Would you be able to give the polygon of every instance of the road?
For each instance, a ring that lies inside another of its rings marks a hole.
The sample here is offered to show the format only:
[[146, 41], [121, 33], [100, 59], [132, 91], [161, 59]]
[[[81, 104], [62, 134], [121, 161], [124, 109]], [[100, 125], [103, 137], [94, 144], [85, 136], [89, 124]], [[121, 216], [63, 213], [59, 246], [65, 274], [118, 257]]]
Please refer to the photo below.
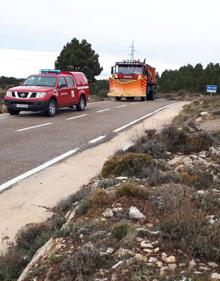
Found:
[[4, 183], [45, 163], [51, 163], [51, 159], [59, 160], [73, 154], [110, 139], [120, 132], [146, 118], [148, 114], [164, 107], [173, 102], [162, 100], [147, 102], [122, 102], [108, 101], [93, 103], [89, 104], [87, 108], [84, 112], [78, 112], [73, 109], [61, 109], [55, 118], [49, 118], [39, 113], [22, 113], [18, 116], [14, 117], [7, 115], [0, 115], [0, 186]]

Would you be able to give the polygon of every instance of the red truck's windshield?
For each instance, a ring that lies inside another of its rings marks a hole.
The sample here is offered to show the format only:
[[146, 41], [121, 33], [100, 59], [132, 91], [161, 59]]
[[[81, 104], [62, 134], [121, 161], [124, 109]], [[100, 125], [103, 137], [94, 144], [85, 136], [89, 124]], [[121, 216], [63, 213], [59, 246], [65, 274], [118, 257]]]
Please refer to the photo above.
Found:
[[32, 75], [25, 80], [23, 84], [25, 86], [37, 86], [54, 87], [56, 84], [56, 77], [51, 76], [33, 75]]

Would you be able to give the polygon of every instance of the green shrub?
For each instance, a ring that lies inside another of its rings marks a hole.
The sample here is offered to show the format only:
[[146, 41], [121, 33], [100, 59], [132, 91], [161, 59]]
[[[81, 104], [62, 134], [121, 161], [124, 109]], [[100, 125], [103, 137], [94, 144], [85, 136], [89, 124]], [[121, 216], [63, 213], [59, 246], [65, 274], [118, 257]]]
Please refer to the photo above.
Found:
[[111, 203], [112, 201], [113, 203], [113, 195], [108, 192], [104, 191], [106, 190], [100, 189], [96, 189], [91, 195], [91, 202], [93, 207], [100, 207], [105, 206]]
[[16, 239], [17, 244], [12, 246], [5, 255], [0, 256], [0, 281], [15, 281], [19, 276], [25, 267], [39, 248], [43, 246], [50, 238], [52, 234], [50, 230], [46, 226], [42, 224], [29, 224], [18, 232]]
[[79, 205], [76, 210], [76, 214], [82, 215], [86, 214], [91, 207], [92, 207], [92, 203], [90, 199], [88, 198], [84, 198], [86, 199], [82, 199]]
[[155, 139], [148, 139], [148, 137], [142, 137], [141, 139], [136, 141], [137, 143], [133, 146], [128, 149], [127, 152], [138, 153], [144, 153], [149, 155], [156, 159], [163, 158], [165, 157], [165, 148], [163, 144], [159, 141]]
[[189, 253], [194, 257], [204, 258], [211, 260], [219, 261], [220, 257], [220, 224], [216, 223], [212, 225], [208, 222], [207, 215], [201, 208], [196, 201], [189, 188], [183, 189], [184, 190], [178, 189], [174, 190], [168, 189], [159, 191], [157, 198], [159, 198], [159, 208], [157, 208], [158, 214], [160, 218], [159, 228], [161, 232], [162, 237], [166, 240], [176, 241], [181, 248]]
[[220, 224], [218, 223], [217, 223], [213, 225], [207, 225], [200, 229], [200, 231], [197, 236], [192, 240], [194, 241], [188, 241], [191, 254], [195, 257], [203, 258], [216, 261], [217, 262], [219, 262], [220, 258]]
[[32, 247], [33, 243], [33, 242], [37, 237], [41, 235], [41, 233], [48, 229], [48, 227], [46, 224], [42, 223], [34, 224], [36, 223], [30, 223], [32, 224], [28, 224], [21, 228], [18, 232], [15, 239], [16, 241], [16, 245], [20, 248], [26, 249], [30, 249]]
[[18, 249], [14, 247], [10, 249], [9, 250], [4, 256], [2, 254], [0, 257], [0, 281], [16, 281], [19, 276], [23, 270], [25, 266], [26, 266], [28, 261], [26, 260], [25, 255], [20, 249], [18, 252]]
[[120, 197], [125, 196], [130, 197], [134, 197], [139, 198], [144, 200], [145, 199], [148, 197], [148, 193], [145, 189], [141, 187], [136, 184], [129, 182], [128, 182], [121, 184], [116, 190], [116, 196]]
[[62, 273], [63, 272], [68, 272], [69, 276], [71, 276], [72, 280], [80, 280], [87, 281], [91, 280], [88, 275], [95, 273], [99, 268], [105, 264], [105, 258], [100, 256], [99, 252], [94, 246], [90, 244], [86, 244], [79, 248], [78, 251], [71, 256], [64, 259], [62, 263], [58, 266]]
[[200, 232], [201, 227], [203, 227], [205, 220], [204, 216], [198, 211], [197, 211], [190, 206], [190, 204], [186, 203], [183, 202], [177, 209], [172, 212], [165, 213], [160, 223], [160, 229], [165, 237], [169, 238], [172, 240], [178, 240], [187, 241], [193, 240], [197, 237]]
[[83, 199], [91, 193], [91, 187], [87, 187], [80, 189], [80, 190], [64, 199], [65, 200], [61, 200], [54, 208], [54, 212], [57, 213], [62, 214], [60, 215], [65, 215], [65, 213], [73, 208], [75, 202], [78, 202]]
[[173, 153], [177, 153], [179, 152], [185, 154], [197, 153], [206, 150], [208, 150], [211, 145], [212, 147], [213, 141], [213, 140], [209, 134], [204, 132], [188, 133], [187, 133], [181, 129], [179, 129], [172, 125], [165, 127], [157, 137], [164, 145], [166, 145], [167, 150]]
[[180, 173], [182, 183], [186, 185], [195, 187], [197, 189], [205, 189], [212, 188], [213, 181], [213, 177], [210, 172], [205, 171], [205, 172], [200, 170], [195, 167], [193, 169]]
[[131, 177], [133, 176], [143, 178], [143, 177], [147, 177], [152, 171], [155, 168], [156, 164], [152, 157], [148, 155], [143, 154], [127, 153], [129, 154], [116, 155], [111, 158], [107, 161], [105, 163], [102, 169], [102, 176], [104, 177], [108, 177], [113, 175], [116, 176], [126, 176]]
[[112, 235], [115, 239], [120, 240], [126, 236], [129, 232], [133, 230], [133, 228], [131, 224], [124, 222], [126, 223], [119, 223], [114, 225], [112, 231]]
[[59, 254], [55, 255], [52, 255], [48, 256], [48, 260], [50, 264], [56, 264], [60, 262], [64, 259], [64, 255], [63, 254], [57, 255]]

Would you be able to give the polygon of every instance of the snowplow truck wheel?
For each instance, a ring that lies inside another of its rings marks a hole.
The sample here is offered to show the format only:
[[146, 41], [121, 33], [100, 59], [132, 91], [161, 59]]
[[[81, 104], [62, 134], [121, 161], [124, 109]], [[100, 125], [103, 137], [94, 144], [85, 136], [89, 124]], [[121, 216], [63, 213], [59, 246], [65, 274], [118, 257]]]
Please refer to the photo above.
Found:
[[149, 86], [147, 96], [147, 100], [154, 100], [154, 87], [153, 86]]
[[115, 97], [116, 101], [120, 101], [121, 99], [121, 97], [116, 97], [116, 99]]

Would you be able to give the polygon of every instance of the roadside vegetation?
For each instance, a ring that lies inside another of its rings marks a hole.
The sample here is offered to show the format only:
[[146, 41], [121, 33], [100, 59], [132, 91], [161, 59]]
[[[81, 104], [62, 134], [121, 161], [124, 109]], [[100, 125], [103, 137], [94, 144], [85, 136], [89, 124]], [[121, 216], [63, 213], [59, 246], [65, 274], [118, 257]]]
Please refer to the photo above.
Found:
[[206, 86], [211, 84], [218, 85], [218, 93], [220, 93], [220, 80], [219, 75], [220, 71], [220, 67], [219, 63], [215, 64], [210, 62], [206, 67], [199, 63], [194, 66], [189, 64], [181, 67], [177, 70], [165, 70], [159, 78], [158, 83], [159, 92], [166, 93], [177, 93], [179, 90], [179, 94], [187, 93], [198, 93], [202, 94], [206, 93]]
[[148, 130], [130, 147], [124, 151], [119, 151], [104, 164], [101, 174], [78, 192], [61, 201], [54, 207], [52, 218], [41, 224], [30, 224], [21, 229], [17, 235], [15, 244], [10, 247], [6, 255], [0, 257], [0, 281], [11, 281], [16, 280], [37, 250], [46, 243], [35, 258], [34, 262], [30, 263], [27, 271], [21, 280], [60, 280], [64, 281], [79, 280], [87, 281], [96, 280], [116, 281], [118, 280], [199, 281], [220, 280], [220, 135], [220, 131], [203, 131], [199, 128], [204, 122], [220, 120], [220, 115], [216, 114], [220, 98], [203, 98], [186, 105], [180, 115], [175, 118], [172, 124], [164, 128], [160, 131]]

